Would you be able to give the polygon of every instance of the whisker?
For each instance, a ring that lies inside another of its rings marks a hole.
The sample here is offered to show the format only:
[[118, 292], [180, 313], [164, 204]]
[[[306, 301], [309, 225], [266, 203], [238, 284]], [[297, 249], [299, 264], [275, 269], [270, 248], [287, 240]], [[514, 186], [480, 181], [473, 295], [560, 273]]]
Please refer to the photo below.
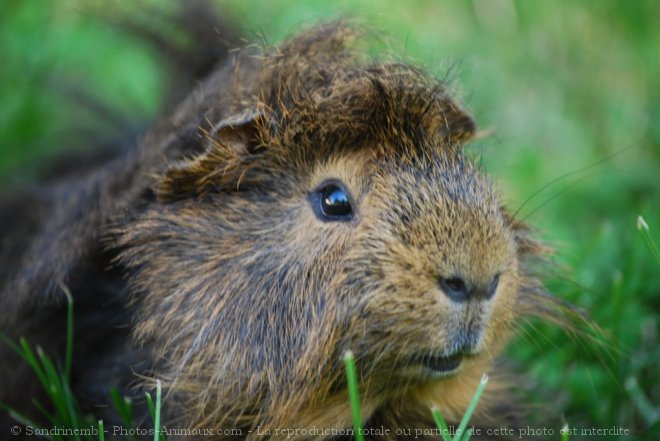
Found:
[[519, 207], [514, 213], [513, 217], [516, 218], [522, 209], [538, 195], [551, 186], [568, 178], [584, 172], [604, 164], [630, 150], [637, 147], [644, 139], [650, 136], [648, 133], [640, 137], [622, 149], [604, 158], [586, 166], [573, 171], [569, 172], [554, 179], [545, 184], [531, 194]]

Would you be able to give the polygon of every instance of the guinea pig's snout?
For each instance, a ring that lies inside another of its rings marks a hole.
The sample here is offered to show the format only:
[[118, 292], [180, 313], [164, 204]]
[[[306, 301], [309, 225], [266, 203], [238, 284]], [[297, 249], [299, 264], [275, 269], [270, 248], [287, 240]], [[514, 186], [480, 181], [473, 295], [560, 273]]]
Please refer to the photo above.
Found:
[[439, 277], [439, 286], [443, 293], [450, 299], [455, 302], [464, 302], [470, 300], [489, 300], [495, 295], [499, 282], [499, 274], [495, 274], [487, 284], [472, 282], [462, 277], [457, 276], [445, 277]]

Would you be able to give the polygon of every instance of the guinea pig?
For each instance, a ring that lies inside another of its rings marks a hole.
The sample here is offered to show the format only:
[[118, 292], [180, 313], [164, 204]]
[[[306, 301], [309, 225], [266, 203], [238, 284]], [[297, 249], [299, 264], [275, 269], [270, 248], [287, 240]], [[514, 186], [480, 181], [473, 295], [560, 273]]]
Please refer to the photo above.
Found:
[[[26, 335], [53, 354], [61, 353], [64, 334], [64, 290], [75, 298], [75, 361], [71, 387], [84, 408], [112, 421], [107, 390], [116, 387], [128, 396], [160, 379], [165, 389], [163, 421], [188, 429], [214, 429], [215, 438], [339, 438], [331, 432], [282, 434], [276, 429], [349, 429], [352, 423], [342, 359], [349, 349], [355, 355], [365, 428], [384, 427], [391, 432], [367, 435], [368, 439], [394, 439], [407, 430], [435, 428], [430, 408], [436, 406], [450, 423], [458, 423], [484, 373], [493, 377], [472, 421], [482, 428], [511, 419], [515, 402], [496, 360], [520, 321], [532, 314], [560, 321], [564, 305], [546, 292], [528, 264], [548, 251], [503, 204], [486, 172], [463, 148], [476, 134], [476, 123], [443, 84], [419, 68], [404, 63], [371, 61], [360, 48], [361, 31], [338, 22], [305, 30], [277, 48], [223, 52], [223, 59], [170, 115], [152, 126], [136, 145], [3, 203], [2, 293], [3, 329], [11, 336]], [[28, 369], [4, 347], [0, 400], [28, 413], [30, 398], [40, 395]], [[238, 429], [227, 436], [220, 428]]]

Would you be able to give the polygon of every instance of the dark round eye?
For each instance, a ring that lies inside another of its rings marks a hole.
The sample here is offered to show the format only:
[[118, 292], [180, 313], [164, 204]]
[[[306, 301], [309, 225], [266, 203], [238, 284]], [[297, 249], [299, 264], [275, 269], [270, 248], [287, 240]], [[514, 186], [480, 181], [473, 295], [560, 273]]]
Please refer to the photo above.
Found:
[[352, 218], [353, 210], [350, 199], [346, 191], [339, 185], [335, 183], [330, 183], [321, 187], [317, 192], [317, 196], [318, 212], [320, 216], [326, 220], [347, 220]]

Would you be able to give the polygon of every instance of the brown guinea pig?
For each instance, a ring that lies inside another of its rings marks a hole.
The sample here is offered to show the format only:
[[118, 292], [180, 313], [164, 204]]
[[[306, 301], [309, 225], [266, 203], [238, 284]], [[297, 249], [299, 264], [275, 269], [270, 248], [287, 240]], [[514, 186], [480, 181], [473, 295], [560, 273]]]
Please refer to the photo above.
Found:
[[[508, 420], [513, 404], [493, 362], [524, 315], [554, 316], [563, 306], [544, 291], [528, 267], [529, 258], [542, 257], [545, 250], [501, 203], [491, 181], [462, 148], [475, 134], [475, 123], [440, 82], [421, 70], [403, 63], [369, 61], [357, 48], [361, 33], [338, 22], [305, 31], [276, 49], [247, 49], [228, 55], [169, 117], [154, 125], [135, 147], [21, 195], [19, 201], [5, 203], [2, 282], [3, 330], [14, 336], [25, 334], [55, 354], [61, 353], [63, 290], [71, 290], [76, 302], [76, 360], [71, 384], [83, 407], [111, 421], [106, 391], [115, 386], [127, 394], [160, 378], [166, 390], [164, 422], [184, 428], [211, 430], [216, 438], [337, 438], [332, 431], [309, 434], [311, 429], [347, 429], [352, 426], [342, 359], [348, 349], [355, 354], [365, 428], [384, 427], [390, 432], [367, 435], [372, 439], [405, 438], [406, 430], [434, 428], [430, 408], [436, 406], [452, 424], [460, 420], [484, 372], [494, 376], [472, 422], [483, 427]], [[19, 360], [6, 354], [0, 400], [23, 410], [30, 406], [21, 402], [39, 394]]]

